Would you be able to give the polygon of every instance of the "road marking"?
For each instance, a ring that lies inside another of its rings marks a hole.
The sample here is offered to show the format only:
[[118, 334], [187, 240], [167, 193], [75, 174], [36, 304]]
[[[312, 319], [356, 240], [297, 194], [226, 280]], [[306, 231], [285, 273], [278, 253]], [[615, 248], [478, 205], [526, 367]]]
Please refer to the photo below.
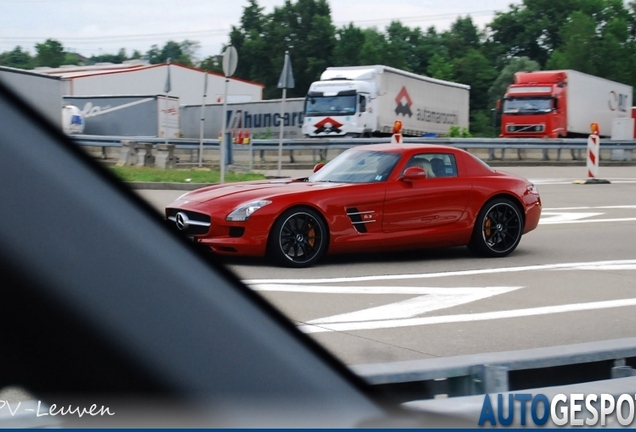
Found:
[[428, 279], [432, 278], [466, 276], [471, 276], [485, 274], [507, 273], [531, 271], [566, 270], [606, 270], [616, 266], [627, 266], [631, 269], [636, 269], [636, 260], [610, 260], [604, 261], [546, 264], [512, 267], [491, 268], [431, 273], [380, 275], [360, 276], [308, 279], [310, 278], [298, 279], [261, 279], [243, 280], [248, 286], [263, 284], [316, 284], [361, 282], [391, 280]]
[[265, 284], [252, 284], [251, 288], [257, 291], [293, 292], [302, 293], [341, 294], [385, 294], [408, 295], [448, 295], [450, 290], [457, 295], [470, 295], [474, 294], [479, 290], [491, 290], [495, 296], [500, 289], [507, 290], [514, 290], [522, 287], [459, 287], [455, 288], [441, 287], [387, 286], [333, 286], [311, 285], [283, 284]]
[[[572, 185], [572, 181], [580, 180], [580, 178], [577, 179], [573, 178], [571, 179], [529, 179], [529, 181], [536, 185], [542, 186], [545, 185]], [[611, 181], [612, 184], [632, 184], [636, 183], [636, 180], [632, 179], [620, 179], [608, 178], [604, 177], [604, 179]]]
[[480, 321], [526, 317], [571, 312], [576, 312], [623, 307], [636, 306], [636, 298], [628, 299], [583, 303], [512, 310], [470, 314], [449, 315], [441, 316], [405, 319], [349, 323], [317, 324], [307, 324], [297, 327], [305, 333], [319, 333], [324, 332], [383, 329], [401, 327], [405, 327]]
[[416, 317], [423, 314], [460, 305], [520, 289], [522, 287], [467, 287], [459, 288], [388, 286], [324, 286], [320, 283], [363, 282], [389, 280], [426, 279], [453, 276], [472, 276], [484, 274], [507, 273], [529, 271], [614, 271], [636, 270], [636, 260], [609, 260], [603, 261], [549, 264], [518, 267], [494, 268], [433, 273], [401, 275], [385, 275], [339, 278], [271, 280], [246, 280], [245, 282], [257, 291], [273, 291], [340, 294], [392, 294], [417, 295], [417, 297], [390, 304], [313, 320], [298, 326], [302, 331], [308, 333], [381, 329], [514, 318], [622, 307], [636, 306], [636, 298], [572, 304], [470, 314], [462, 314], [427, 317]]
[[551, 224], [571, 224], [594, 223], [606, 223], [613, 222], [611, 223], [620, 222], [631, 222], [636, 221], [636, 218], [612, 218], [608, 219], [601, 219], [579, 220], [567, 220], [552, 222], [551, 221], [545, 222], [540, 221], [539, 223], [548, 225]]
[[553, 224], [568, 223], [574, 221], [578, 221], [582, 219], [602, 215], [605, 213], [592, 212], [582, 213], [551, 212], [547, 211], [542, 211], [540, 220], [538, 224]]
[[452, 288], [446, 288], [444, 294], [432, 294], [421, 296], [390, 304], [356, 311], [313, 320], [307, 323], [318, 325], [336, 323], [352, 323], [370, 321], [392, 321], [414, 317], [425, 313], [457, 306], [514, 291], [523, 287], [494, 287], [472, 288], [467, 292], [459, 294]]
[[319, 319], [310, 322], [317, 324], [343, 322], [354, 322], [391, 319], [409, 318], [429, 312], [444, 309], [514, 291], [523, 287], [520, 286], [504, 287], [466, 287], [456, 288], [422, 287], [370, 286], [319, 286], [272, 284], [258, 284], [251, 287], [257, 291], [268, 291], [334, 294], [382, 294], [419, 295], [417, 297], [385, 305]]
[[545, 208], [542, 210], [550, 212], [554, 211], [573, 210], [581, 210], [604, 209], [636, 209], [636, 205], [612, 205], [610, 206], [589, 206], [573, 207], [551, 208]]

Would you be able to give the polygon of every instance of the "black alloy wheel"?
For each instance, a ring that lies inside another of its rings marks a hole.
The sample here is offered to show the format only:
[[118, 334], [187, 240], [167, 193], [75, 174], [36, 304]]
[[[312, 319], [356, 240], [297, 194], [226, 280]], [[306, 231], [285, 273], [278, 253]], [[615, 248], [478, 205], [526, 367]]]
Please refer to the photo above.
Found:
[[269, 249], [272, 256], [278, 263], [286, 266], [299, 268], [311, 266], [322, 257], [326, 250], [328, 239], [327, 230], [324, 222], [315, 210], [308, 208], [295, 208], [287, 211], [278, 218], [273, 227], [269, 240]]
[[470, 244], [468, 246], [470, 250], [477, 254], [490, 257], [503, 257], [508, 255], [515, 250], [520, 241], [523, 231], [523, 218], [518, 207], [507, 198], [496, 198], [485, 205], [480, 212], [476, 221]]

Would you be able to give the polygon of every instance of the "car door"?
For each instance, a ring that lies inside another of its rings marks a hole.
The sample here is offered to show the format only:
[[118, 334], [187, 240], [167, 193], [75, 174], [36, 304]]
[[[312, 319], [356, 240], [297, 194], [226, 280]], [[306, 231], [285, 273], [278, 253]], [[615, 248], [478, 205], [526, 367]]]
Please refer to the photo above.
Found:
[[383, 232], [390, 232], [425, 229], [437, 227], [454, 223], [460, 219], [468, 204], [472, 188], [472, 182], [468, 179], [459, 175], [455, 155], [451, 153], [422, 153], [414, 156], [405, 164], [404, 169], [410, 166], [419, 166], [429, 173], [426, 178], [410, 180], [397, 179], [388, 182], [384, 207]]

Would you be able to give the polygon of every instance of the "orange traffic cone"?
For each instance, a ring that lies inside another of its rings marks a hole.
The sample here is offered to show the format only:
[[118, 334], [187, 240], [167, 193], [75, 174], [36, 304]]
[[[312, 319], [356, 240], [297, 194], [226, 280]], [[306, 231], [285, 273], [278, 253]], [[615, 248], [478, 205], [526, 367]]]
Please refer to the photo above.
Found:
[[241, 130], [239, 130], [236, 142], [239, 144], [243, 144], [243, 131]]
[[249, 144], [250, 142], [250, 135], [249, 130], [245, 130], [244, 138], [243, 143], [245, 144]]
[[236, 143], [237, 139], [236, 141], [236, 132], [233, 128], [232, 133], [232, 143]]

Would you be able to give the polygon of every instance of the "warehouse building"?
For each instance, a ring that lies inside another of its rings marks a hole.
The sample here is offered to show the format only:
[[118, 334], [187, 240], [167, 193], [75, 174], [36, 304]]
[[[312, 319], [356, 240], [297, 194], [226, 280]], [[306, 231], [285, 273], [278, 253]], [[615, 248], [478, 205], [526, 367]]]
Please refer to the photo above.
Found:
[[[201, 104], [206, 76], [205, 71], [173, 63], [152, 65], [142, 60], [129, 60], [121, 64], [99, 63], [89, 66], [63, 66], [59, 68], [37, 68], [36, 72], [60, 78], [67, 83], [67, 96], [90, 96], [166, 95], [177, 97], [181, 105]], [[231, 77], [228, 84], [228, 102], [245, 102], [262, 100], [263, 85]], [[207, 103], [222, 102], [225, 90], [225, 77], [215, 73], [207, 73]], [[165, 91], [169, 75], [170, 91]]]

